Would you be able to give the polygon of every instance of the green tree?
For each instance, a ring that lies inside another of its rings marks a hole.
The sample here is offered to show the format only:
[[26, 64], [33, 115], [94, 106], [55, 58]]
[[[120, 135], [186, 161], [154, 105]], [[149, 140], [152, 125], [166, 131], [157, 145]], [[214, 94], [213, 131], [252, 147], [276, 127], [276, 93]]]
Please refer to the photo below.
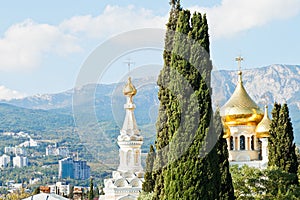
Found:
[[172, 95], [170, 91], [167, 87], [170, 81], [170, 70], [171, 56], [171, 52], [173, 48], [173, 42], [174, 34], [176, 27], [178, 16], [181, 9], [180, 2], [179, 0], [170, 0], [171, 8], [169, 15], [169, 20], [167, 24], [167, 29], [165, 39], [165, 49], [163, 53], [164, 66], [159, 75], [157, 83], [159, 87], [158, 97], [160, 101], [159, 114], [156, 125], [157, 132], [156, 147], [157, 153], [154, 165], [155, 170], [152, 176], [155, 181], [155, 186], [154, 190], [156, 195], [155, 195], [154, 199], [160, 199], [160, 196], [163, 195], [164, 180], [162, 176], [162, 170], [161, 166], [165, 166], [167, 158], [166, 154], [160, 150], [164, 148], [168, 145], [169, 137], [169, 126], [168, 128], [169, 115], [171, 107], [170, 104]]
[[[277, 167], [285, 172], [290, 173], [297, 174], [298, 167], [298, 163], [295, 149], [296, 149], [294, 141], [293, 129], [290, 117], [289, 116], [289, 110], [287, 104], [282, 105], [275, 103], [274, 108], [272, 112], [272, 121], [270, 125], [269, 149], [269, 160], [268, 165]], [[297, 178], [294, 182], [298, 182]]]
[[269, 154], [268, 158], [269, 158], [268, 162], [268, 166], [276, 166], [279, 164], [278, 161], [277, 152], [280, 151], [278, 144], [278, 134], [277, 134], [279, 127], [278, 123], [279, 119], [279, 115], [281, 107], [281, 105], [275, 102], [272, 112], [272, 119], [269, 132], [270, 136], [268, 140], [268, 144]]
[[151, 145], [150, 148], [150, 150], [147, 156], [146, 161], [146, 171], [144, 177], [144, 181], [142, 187], [143, 191], [146, 192], [153, 192], [154, 190], [155, 180], [154, 180], [152, 175], [154, 159], [155, 157], [155, 151], [153, 145]]
[[[211, 141], [217, 141], [219, 137], [222, 137], [222, 131], [216, 132], [212, 125], [212, 116], [210, 84], [210, 77], [212, 66], [209, 55], [209, 50], [208, 27], [205, 14], [203, 17], [200, 13], [194, 13], [192, 19], [188, 10], [182, 10], [179, 13], [176, 25], [176, 31], [172, 39], [172, 48], [170, 57], [164, 57], [165, 64], [159, 76], [158, 84], [160, 87], [159, 91], [160, 107], [157, 125], [156, 154], [157, 153], [154, 165], [155, 170], [159, 165], [164, 166], [155, 177], [157, 177], [155, 186], [153, 199], [234, 199], [232, 185], [225, 188], [225, 184], [230, 184], [231, 177], [228, 168], [227, 154], [223, 154], [227, 147], [223, 140], [220, 139], [218, 145], [210, 149]], [[161, 148], [166, 148], [168, 146], [167, 151], [160, 152]], [[221, 192], [221, 188], [228, 190]], [[164, 87], [167, 85], [169, 90]], [[224, 170], [219, 167], [227, 168]]]
[[[217, 182], [216, 187], [219, 187], [219, 199], [235, 199], [234, 194], [234, 190], [232, 182], [232, 178], [231, 176], [228, 158], [228, 148], [226, 140], [222, 137], [224, 136], [223, 127], [220, 115], [219, 110], [217, 110], [214, 116], [214, 126], [215, 130], [214, 130], [219, 136], [218, 141], [215, 146], [215, 148], [217, 152], [218, 160], [218, 164], [217, 169], [214, 169], [216, 174], [216, 172], [220, 172], [221, 173], [216, 175], [221, 179]], [[212, 166], [214, 166], [214, 163], [212, 163]]]
[[94, 196], [94, 190], [93, 179], [91, 176], [90, 181], [90, 186], [88, 194], [88, 198], [89, 200], [93, 200]]
[[275, 167], [271, 167], [267, 169], [263, 170], [256, 168], [250, 167], [246, 165], [239, 167], [236, 165], [230, 167], [236, 198], [242, 200], [267, 199], [271, 200], [275, 199], [277, 200], [288, 199], [290, 200], [295, 199], [299, 199], [300, 195], [300, 187], [296, 184], [291, 183], [295, 180], [295, 174], [288, 173], [280, 169]]

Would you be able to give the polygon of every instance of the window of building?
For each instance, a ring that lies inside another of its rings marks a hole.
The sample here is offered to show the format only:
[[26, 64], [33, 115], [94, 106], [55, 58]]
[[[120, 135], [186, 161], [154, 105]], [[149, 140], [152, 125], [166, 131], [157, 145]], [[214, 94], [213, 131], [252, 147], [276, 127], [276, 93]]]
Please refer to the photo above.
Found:
[[127, 153], [127, 165], [130, 165], [131, 163], [132, 152], [130, 149]]
[[139, 162], [139, 151], [137, 149], [135, 152], [135, 164], [137, 165]]
[[230, 150], [233, 150], [234, 148], [233, 137], [231, 135], [230, 140]]
[[254, 144], [255, 140], [254, 136], [251, 136], [251, 150], [256, 150], [254, 148]]
[[241, 135], [243, 136], [240, 136], [240, 150], [245, 150], [245, 136]]

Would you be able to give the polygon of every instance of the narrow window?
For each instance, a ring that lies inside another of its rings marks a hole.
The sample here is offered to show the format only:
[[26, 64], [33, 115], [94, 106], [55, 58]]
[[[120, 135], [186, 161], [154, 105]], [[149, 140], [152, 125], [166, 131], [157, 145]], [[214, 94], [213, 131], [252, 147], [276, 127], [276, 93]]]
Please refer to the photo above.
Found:
[[251, 136], [251, 150], [255, 150], [254, 147], [254, 143], [255, 141], [254, 136]]
[[139, 151], [137, 151], [139, 150], [135, 151], [135, 164], [137, 165], [139, 162]]
[[245, 136], [241, 135], [243, 136], [240, 136], [240, 150], [245, 150]]
[[234, 148], [233, 137], [231, 135], [230, 140], [230, 150], [233, 150]]

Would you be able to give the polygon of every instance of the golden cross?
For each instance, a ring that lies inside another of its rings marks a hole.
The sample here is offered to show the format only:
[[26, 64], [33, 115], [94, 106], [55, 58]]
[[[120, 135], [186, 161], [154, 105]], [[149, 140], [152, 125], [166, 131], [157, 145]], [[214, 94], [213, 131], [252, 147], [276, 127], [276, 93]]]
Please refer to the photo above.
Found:
[[132, 62], [130, 58], [125, 62], [123, 63], [127, 64], [128, 68], [128, 72], [130, 72], [130, 70], [131, 64], [135, 64], [136, 63]]
[[240, 56], [235, 59], [238, 63], [238, 68], [240, 72], [241, 70], [241, 63], [244, 59]]

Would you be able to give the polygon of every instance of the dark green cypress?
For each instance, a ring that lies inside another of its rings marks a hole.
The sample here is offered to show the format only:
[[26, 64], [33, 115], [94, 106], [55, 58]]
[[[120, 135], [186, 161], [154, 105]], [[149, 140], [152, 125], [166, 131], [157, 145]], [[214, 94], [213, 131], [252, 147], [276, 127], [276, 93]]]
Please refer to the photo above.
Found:
[[165, 39], [165, 49], [163, 53], [164, 62], [164, 66], [160, 73], [157, 83], [159, 87], [158, 97], [160, 101], [159, 114], [156, 125], [157, 133], [157, 137], [155, 145], [157, 151], [156, 158], [154, 164], [154, 170], [152, 175], [155, 181], [155, 186], [154, 190], [155, 194], [154, 199], [159, 200], [163, 192], [164, 180], [162, 176], [162, 167], [166, 165], [167, 156], [160, 150], [168, 146], [169, 137], [168, 133], [170, 132], [168, 127], [169, 115], [167, 111], [171, 109], [170, 103], [172, 96], [171, 92], [167, 87], [170, 81], [170, 70], [171, 56], [171, 52], [173, 48], [173, 39], [179, 13], [181, 9], [179, 0], [173, 0], [170, 2], [171, 6], [171, 10], [169, 16], [169, 20], [167, 24], [167, 29]]
[[155, 156], [155, 151], [153, 145], [151, 145], [150, 148], [149, 152], [146, 159], [146, 171], [144, 177], [144, 181], [142, 187], [143, 191], [146, 192], [153, 192], [154, 190], [155, 180], [154, 180], [152, 175], [153, 167]]
[[290, 117], [289, 116], [289, 111], [288, 107], [286, 103], [282, 105], [275, 103], [274, 108], [272, 112], [272, 121], [270, 127], [269, 150], [269, 166], [275, 166], [284, 171], [290, 173], [297, 174], [298, 164], [295, 148], [293, 129]]
[[[154, 192], [154, 199], [234, 199], [233, 190], [229, 168], [227, 149], [226, 143], [222, 137], [222, 133], [219, 126], [217, 130], [211, 127], [212, 123], [211, 119], [212, 115], [210, 89], [210, 77], [212, 66], [209, 55], [209, 42], [208, 27], [205, 15], [195, 13], [192, 18], [190, 27], [190, 11], [183, 10], [179, 14], [176, 27], [176, 33], [172, 39], [172, 53], [169, 59], [165, 59], [165, 65], [159, 77], [159, 81], [167, 81], [170, 91], [160, 86], [159, 97], [161, 101], [157, 127], [158, 127], [156, 144], [157, 150], [157, 155], [155, 160], [155, 164], [162, 163], [168, 161], [168, 165], [161, 170], [159, 175], [156, 174], [157, 179]], [[160, 155], [159, 150], [169, 144], [168, 154]], [[210, 152], [209, 143], [218, 140], [217, 144]], [[177, 155], [182, 153], [178, 159]], [[206, 151], [208, 154], [201, 154]]]
[[278, 143], [277, 133], [278, 131], [278, 127], [279, 115], [281, 107], [281, 105], [277, 103], [275, 103], [272, 112], [272, 119], [269, 132], [270, 136], [268, 140], [268, 148], [269, 152], [268, 159], [268, 166], [276, 166], [280, 163], [278, 163], [277, 154], [276, 156], [279, 147], [277, 143]]
[[91, 176], [90, 181], [90, 186], [89, 190], [88, 197], [89, 200], [93, 200], [94, 196], [94, 190], [93, 179]]
[[217, 110], [214, 116], [214, 126], [215, 132], [220, 135], [219, 136], [218, 141], [215, 147], [217, 152], [218, 158], [218, 169], [216, 169], [216, 172], [220, 171], [220, 172], [219, 176], [217, 173], [217, 175], [220, 179], [219, 184], [218, 181], [216, 187], [219, 187], [219, 195], [218, 199], [228, 200], [235, 199], [234, 194], [234, 190], [232, 181], [232, 177], [229, 169], [228, 152], [228, 148], [226, 140], [222, 137], [224, 136], [223, 128], [220, 115], [219, 110]]

